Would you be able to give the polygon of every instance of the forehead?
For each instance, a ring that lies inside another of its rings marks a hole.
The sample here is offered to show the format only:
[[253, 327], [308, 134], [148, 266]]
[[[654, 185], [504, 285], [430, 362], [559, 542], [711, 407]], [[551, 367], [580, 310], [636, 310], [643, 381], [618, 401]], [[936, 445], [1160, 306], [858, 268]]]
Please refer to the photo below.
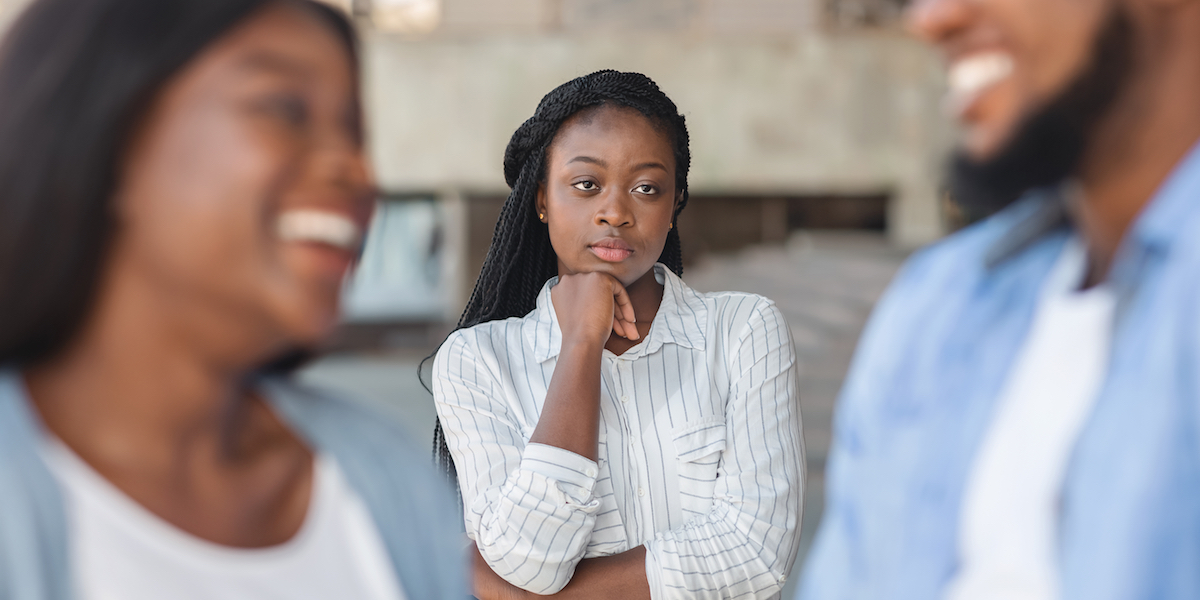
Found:
[[324, 79], [323, 83], [349, 83], [354, 69], [348, 46], [332, 27], [309, 9], [293, 4], [271, 3], [254, 13], [201, 53], [194, 62], [192, 71], [214, 74], [217, 70], [229, 74], [268, 74], [308, 80]]
[[664, 127], [632, 108], [618, 105], [606, 104], [579, 112], [565, 121], [559, 129], [549, 150], [552, 156], [582, 153], [598, 153], [617, 154], [642, 157], [652, 156], [661, 161], [673, 161], [674, 151], [669, 136]]

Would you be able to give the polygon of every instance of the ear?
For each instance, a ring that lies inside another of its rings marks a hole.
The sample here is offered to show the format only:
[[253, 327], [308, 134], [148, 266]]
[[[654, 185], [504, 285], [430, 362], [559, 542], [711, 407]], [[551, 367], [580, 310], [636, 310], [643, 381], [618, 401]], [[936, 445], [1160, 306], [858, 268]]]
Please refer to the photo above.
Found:
[[537, 189], [535, 207], [540, 220], [543, 222], [547, 222], [546, 214], [548, 216], [546, 197], [545, 184], [539, 184]]
[[672, 222], [673, 224], [678, 215], [680, 205], [683, 203], [684, 192], [682, 190], [676, 193], [673, 205], [672, 212]]

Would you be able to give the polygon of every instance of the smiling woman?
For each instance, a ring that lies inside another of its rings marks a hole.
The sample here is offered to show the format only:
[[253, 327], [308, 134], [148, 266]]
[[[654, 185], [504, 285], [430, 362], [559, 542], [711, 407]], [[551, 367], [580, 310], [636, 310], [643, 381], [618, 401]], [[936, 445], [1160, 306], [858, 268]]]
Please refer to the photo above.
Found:
[[733, 292], [702, 295], [683, 284], [677, 216], [687, 203], [688, 136], [682, 115], [652, 81], [639, 74], [602, 71], [567, 83], [548, 94], [509, 144], [503, 164], [512, 191], [502, 212], [487, 260], [459, 326], [436, 354], [433, 391], [441, 424], [434, 437], [444, 460], [457, 468], [468, 534], [476, 543], [475, 594], [483, 600], [551, 594], [574, 598], [777, 598], [798, 548], [804, 467], [794, 350], [788, 328], [775, 304], [763, 297]]
[[447, 536], [454, 524], [439, 481], [412, 458], [401, 428], [351, 403], [301, 388], [268, 366], [290, 364], [322, 342], [336, 319], [344, 276], [357, 257], [373, 206], [374, 188], [363, 151], [355, 36], [348, 22], [331, 8], [306, 0], [37, 0], [17, 22], [0, 53], [0, 598], [19, 600], [86, 598], [365, 598], [462, 598], [461, 548]]

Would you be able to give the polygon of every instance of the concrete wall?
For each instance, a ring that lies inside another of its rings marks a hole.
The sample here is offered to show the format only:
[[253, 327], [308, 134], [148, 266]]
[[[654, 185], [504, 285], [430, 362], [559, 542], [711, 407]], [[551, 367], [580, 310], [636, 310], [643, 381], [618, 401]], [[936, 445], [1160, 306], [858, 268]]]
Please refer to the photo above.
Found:
[[4, 32], [12, 22], [26, 6], [30, 0], [0, 0], [0, 33]]
[[[777, 14], [796, 18], [794, 31], [747, 33], [712, 33], [708, 16], [667, 10], [685, 0], [657, 0], [665, 6], [626, 9], [648, 11], [647, 21], [681, 19], [676, 30], [621, 31], [596, 13], [596, 31], [579, 28], [589, 2], [622, 3], [617, 0], [515, 0], [493, 3], [516, 7], [503, 24], [487, 32], [452, 0], [446, 0], [444, 29], [440, 34], [416, 39], [367, 31], [366, 97], [371, 119], [372, 147], [382, 187], [394, 192], [506, 193], [500, 162], [509, 137], [547, 91], [569, 79], [601, 68], [640, 71], [654, 78], [688, 117], [694, 159], [691, 183], [694, 193], [726, 196], [890, 193], [889, 234], [899, 244], [914, 245], [936, 239], [943, 231], [937, 200], [939, 167], [951, 132], [938, 110], [943, 87], [939, 62], [923, 46], [892, 30], [829, 33], [803, 24], [807, 18], [778, 0], [752, 0], [782, 7]], [[731, 10], [724, 0], [710, 0], [707, 8]], [[742, 13], [743, 24], [771, 20]]]

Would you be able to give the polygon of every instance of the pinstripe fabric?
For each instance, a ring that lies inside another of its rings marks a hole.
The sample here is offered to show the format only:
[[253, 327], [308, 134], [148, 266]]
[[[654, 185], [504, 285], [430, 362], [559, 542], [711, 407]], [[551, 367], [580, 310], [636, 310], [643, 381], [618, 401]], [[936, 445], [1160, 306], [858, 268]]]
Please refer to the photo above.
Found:
[[527, 316], [486, 323], [452, 333], [435, 358], [433, 388], [437, 407], [459, 475], [467, 530], [492, 568], [511, 583], [535, 593], [552, 594], [567, 584], [579, 559], [617, 553], [644, 544], [647, 549], [647, 573], [654, 598], [772, 598], [778, 595], [797, 550], [804, 478], [804, 462], [794, 349], [788, 328], [775, 303], [758, 296], [736, 292], [701, 294], [689, 288], [667, 268], [657, 264], [656, 274], [666, 291], [646, 340], [620, 356], [603, 351], [598, 463], [559, 448], [527, 443], [538, 420], [562, 341], [550, 296], [551, 280], [539, 295], [537, 308]]

